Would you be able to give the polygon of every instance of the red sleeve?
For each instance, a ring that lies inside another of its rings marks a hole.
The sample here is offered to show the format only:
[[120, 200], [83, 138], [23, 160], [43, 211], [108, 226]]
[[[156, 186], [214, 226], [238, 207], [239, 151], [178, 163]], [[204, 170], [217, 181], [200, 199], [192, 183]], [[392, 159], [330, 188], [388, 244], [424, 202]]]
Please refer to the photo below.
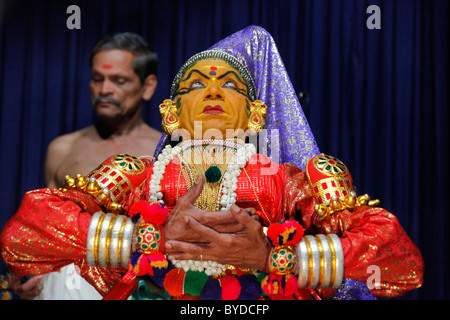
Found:
[[[305, 229], [305, 234], [336, 234], [340, 239], [342, 246], [344, 258], [344, 277], [360, 281], [366, 284], [374, 295], [382, 297], [392, 297], [402, 295], [421, 286], [423, 279], [423, 260], [420, 252], [408, 236], [395, 216], [384, 209], [365, 205], [344, 207], [321, 220], [317, 219], [315, 208], [316, 204], [327, 206], [330, 199], [344, 199], [355, 192], [352, 178], [346, 166], [338, 159], [322, 154], [311, 159], [306, 166], [305, 175], [295, 174], [288, 179], [300, 179], [296, 193], [312, 195], [312, 202], [306, 201], [307, 197], [295, 198], [297, 215], [301, 214], [301, 222]], [[303, 185], [304, 191], [300, 190]]]
[[36, 275], [55, 271], [66, 265], [81, 259], [85, 254], [87, 232], [92, 212], [102, 210], [91, 202], [88, 196], [75, 191], [64, 193], [54, 189], [47, 188], [29, 192], [25, 194], [20, 207], [16, 214], [7, 222], [1, 235], [1, 247], [3, 259], [8, 263], [14, 273], [19, 276], [32, 274]]
[[306, 230], [310, 225], [310, 218], [314, 211], [315, 200], [311, 192], [310, 186], [305, 176], [305, 172], [297, 167], [290, 164], [284, 164], [285, 172], [284, 171], [285, 176], [283, 196], [283, 212], [286, 219], [294, 219], [300, 222]]
[[58, 270], [62, 267], [71, 263], [75, 263], [80, 267], [82, 276], [102, 293], [106, 293], [112, 284], [119, 279], [118, 275], [110, 271], [89, 267], [86, 261], [86, 243], [88, 230], [91, 218], [94, 213], [102, 209], [94, 203], [91, 196], [75, 190], [71, 190], [64, 192], [49, 188], [30, 191], [25, 194], [19, 209], [11, 219], [6, 224], [0, 236], [0, 249], [4, 260], [9, 266], [14, 274], [18, 276], [46, 274]]
[[344, 254], [344, 277], [361, 281], [367, 284], [374, 295], [382, 297], [393, 297], [402, 295], [421, 286], [423, 279], [423, 260], [420, 252], [403, 229], [395, 216], [384, 209], [365, 206], [360, 206], [353, 211], [345, 210], [334, 215], [322, 222], [316, 224], [316, 233], [336, 233], [340, 238]]

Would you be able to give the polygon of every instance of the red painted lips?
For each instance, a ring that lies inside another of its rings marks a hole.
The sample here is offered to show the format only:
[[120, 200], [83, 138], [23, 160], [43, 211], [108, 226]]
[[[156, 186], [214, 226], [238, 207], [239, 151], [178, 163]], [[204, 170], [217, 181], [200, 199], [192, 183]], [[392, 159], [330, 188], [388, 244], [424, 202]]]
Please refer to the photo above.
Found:
[[219, 114], [224, 113], [224, 112], [221, 106], [217, 105], [213, 106], [208, 105], [203, 109], [203, 113], [210, 114]]

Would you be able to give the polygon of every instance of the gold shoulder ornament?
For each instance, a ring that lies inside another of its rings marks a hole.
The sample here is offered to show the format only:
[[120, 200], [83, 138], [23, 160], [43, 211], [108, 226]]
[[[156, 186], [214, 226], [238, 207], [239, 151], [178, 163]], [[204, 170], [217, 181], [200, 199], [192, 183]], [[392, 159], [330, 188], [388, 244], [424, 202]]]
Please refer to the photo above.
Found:
[[321, 154], [312, 158], [308, 163], [306, 167], [306, 174], [314, 195], [317, 201], [315, 208], [319, 220], [322, 220], [336, 213], [346, 209], [351, 210], [363, 205], [374, 206], [379, 206], [380, 200], [371, 200], [369, 195], [365, 194], [357, 197], [357, 195], [352, 178], [347, 168], [343, 162], [336, 158], [325, 154]]

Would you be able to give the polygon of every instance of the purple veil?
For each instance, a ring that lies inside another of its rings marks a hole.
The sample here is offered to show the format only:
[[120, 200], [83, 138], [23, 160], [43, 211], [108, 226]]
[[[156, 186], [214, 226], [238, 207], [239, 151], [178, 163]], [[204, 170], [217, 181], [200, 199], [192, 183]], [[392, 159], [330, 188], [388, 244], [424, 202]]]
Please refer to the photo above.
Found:
[[[258, 26], [250, 26], [231, 35], [212, 46], [209, 50], [218, 50], [227, 52], [239, 60], [249, 71], [254, 83], [256, 99], [263, 101], [267, 105], [266, 124], [266, 131], [260, 138], [260, 146], [263, 145], [264, 153], [278, 163], [292, 163], [303, 170], [308, 160], [320, 153], [318, 147], [302, 109], [296, 93], [293, 87], [272, 36], [264, 29]], [[165, 144], [170, 142], [169, 137], [164, 134], [154, 154], [159, 154]]]

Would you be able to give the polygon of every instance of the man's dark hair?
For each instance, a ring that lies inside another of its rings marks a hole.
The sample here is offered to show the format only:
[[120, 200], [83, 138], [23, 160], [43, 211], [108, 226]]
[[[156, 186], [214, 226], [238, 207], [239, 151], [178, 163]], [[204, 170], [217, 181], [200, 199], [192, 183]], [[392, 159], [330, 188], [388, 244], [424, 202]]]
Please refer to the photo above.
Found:
[[157, 64], [158, 60], [156, 52], [150, 46], [143, 37], [133, 33], [127, 32], [122, 33], [118, 33], [105, 36], [95, 45], [91, 51], [89, 62], [89, 66], [92, 67], [93, 57], [99, 52], [105, 50], [111, 50], [116, 49], [128, 51], [132, 53], [134, 57], [134, 60], [132, 66], [134, 71], [139, 77], [142, 84], [149, 75], [157, 73]]

